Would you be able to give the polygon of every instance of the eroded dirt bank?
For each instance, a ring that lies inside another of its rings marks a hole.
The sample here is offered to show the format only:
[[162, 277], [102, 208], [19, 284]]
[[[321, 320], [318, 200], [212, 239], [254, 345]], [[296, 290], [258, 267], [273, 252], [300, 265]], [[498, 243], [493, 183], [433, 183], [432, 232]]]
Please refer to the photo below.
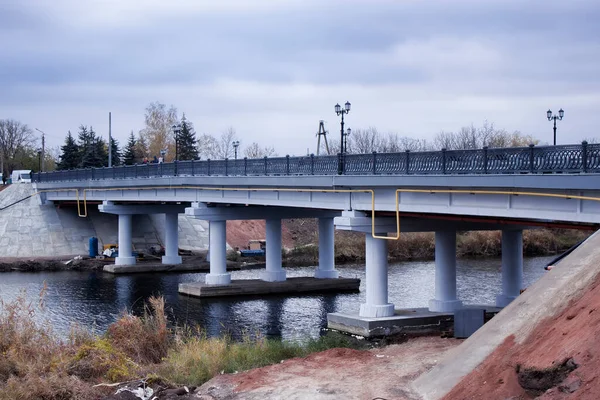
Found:
[[514, 335], [509, 337], [472, 372], [468, 375], [443, 398], [447, 400], [472, 399], [585, 399], [594, 400], [600, 398], [600, 277], [597, 278], [581, 297], [571, 301], [564, 311], [541, 322], [522, 343], [516, 343]]
[[311, 355], [307, 357], [287, 360], [282, 363], [237, 374], [223, 375], [214, 378], [199, 388], [197, 395], [203, 395], [215, 399], [262, 399], [314, 400], [337, 399], [372, 399], [377, 398], [407, 400], [419, 399], [408, 387], [414, 378], [435, 365], [445, 352], [461, 343], [460, 340], [435, 337], [419, 337], [405, 342], [371, 350], [333, 349]]

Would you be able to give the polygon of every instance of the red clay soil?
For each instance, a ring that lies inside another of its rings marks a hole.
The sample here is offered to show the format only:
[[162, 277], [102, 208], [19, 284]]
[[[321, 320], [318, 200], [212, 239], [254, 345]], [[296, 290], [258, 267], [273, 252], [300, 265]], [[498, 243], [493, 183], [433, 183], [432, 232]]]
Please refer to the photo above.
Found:
[[[246, 249], [250, 240], [265, 240], [265, 220], [229, 220], [227, 223], [227, 232], [226, 239], [228, 244], [233, 248]], [[292, 240], [289, 230], [286, 228], [285, 224], [282, 224], [282, 246], [286, 248], [290, 248], [294, 247], [294, 240]]]
[[600, 278], [578, 299], [573, 301], [559, 314], [540, 323], [522, 343], [516, 343], [514, 336], [509, 337], [472, 372], [468, 375], [443, 398], [447, 400], [482, 399], [542, 399], [546, 400], [567, 399], [584, 399], [595, 400], [600, 398]]
[[407, 342], [370, 350], [332, 349], [302, 358], [286, 360], [281, 363], [236, 374], [221, 375], [204, 384], [198, 391], [198, 395], [207, 395], [214, 399], [242, 399], [246, 400], [263, 399], [310, 400], [343, 399], [371, 399], [378, 398], [404, 400], [411, 400], [419, 398], [411, 391], [410, 384], [414, 378], [434, 366], [446, 351], [460, 344], [460, 340], [435, 337], [421, 337], [408, 340]]

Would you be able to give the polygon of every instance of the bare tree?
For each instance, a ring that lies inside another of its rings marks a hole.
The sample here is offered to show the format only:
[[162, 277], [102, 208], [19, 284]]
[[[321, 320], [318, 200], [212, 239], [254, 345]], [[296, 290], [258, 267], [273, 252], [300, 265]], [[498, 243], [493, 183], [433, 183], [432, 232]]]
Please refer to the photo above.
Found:
[[222, 132], [218, 142], [218, 148], [219, 158], [223, 159], [232, 157], [234, 153], [234, 149], [232, 143], [236, 140], [237, 136], [236, 135], [236, 131], [233, 127], [229, 127], [223, 132]]
[[379, 151], [383, 146], [383, 140], [382, 136], [375, 127], [370, 127], [366, 129], [358, 129], [354, 130], [348, 139], [348, 152], [360, 154], [371, 153], [374, 151]]
[[16, 167], [16, 160], [18, 155], [28, 151], [36, 146], [37, 140], [32, 130], [27, 125], [15, 120], [9, 119], [4, 119], [0, 121], [0, 162], [2, 171], [8, 170], [9, 172]]
[[171, 127], [178, 122], [177, 109], [172, 105], [168, 108], [163, 104], [159, 102], [153, 102], [146, 108], [145, 121], [146, 127], [139, 132], [141, 138], [145, 140], [147, 147], [148, 156], [159, 156], [161, 149], [168, 149], [168, 159], [174, 159], [174, 150], [175, 142], [174, 133]]
[[536, 144], [540, 142], [531, 135], [525, 135], [518, 131], [510, 133], [503, 129], [497, 129], [494, 124], [484, 121], [483, 125], [477, 129], [474, 125], [463, 127], [457, 132], [440, 132], [434, 139], [435, 148], [440, 149], [454, 150], [471, 149], [479, 149], [485, 146], [492, 148], [515, 147], [523, 147], [532, 144]]
[[219, 159], [219, 153], [218, 149], [219, 145], [218, 140], [214, 136], [204, 133], [198, 137], [197, 145], [198, 151], [200, 158], [209, 159]]
[[244, 153], [245, 157], [252, 159], [258, 158], [269, 157], [276, 157], [277, 155], [275, 151], [274, 147], [261, 147], [258, 143], [254, 142], [251, 145], [244, 149]]

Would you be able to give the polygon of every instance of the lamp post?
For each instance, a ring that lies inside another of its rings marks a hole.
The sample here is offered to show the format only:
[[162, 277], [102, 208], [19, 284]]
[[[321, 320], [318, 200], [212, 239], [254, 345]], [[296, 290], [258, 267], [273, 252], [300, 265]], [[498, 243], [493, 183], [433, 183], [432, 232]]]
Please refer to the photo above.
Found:
[[341, 137], [340, 148], [341, 146], [340, 153], [340, 161], [338, 165], [338, 174], [343, 174], [344, 170], [345, 152], [346, 150], [344, 142], [344, 114], [348, 114], [351, 108], [351, 103], [347, 101], [344, 106], [343, 110], [339, 104], [339, 103], [335, 105], [335, 111], [338, 116], [342, 115], [341, 116], [341, 131], [340, 129], [341, 134], [340, 139]]
[[237, 159], [238, 148], [240, 143], [239, 141], [233, 141], [232, 144], [234, 148], [234, 157], [236, 161]]
[[175, 137], [175, 161], [178, 161], [178, 147], [179, 135], [182, 129], [181, 126], [181, 124], [174, 124], [172, 127]]
[[348, 152], [347, 147], [347, 139], [348, 137], [351, 133], [351, 128], [347, 128], [346, 132], [344, 134], [344, 153], [346, 154]]
[[553, 142], [555, 146], [556, 144], [556, 132], [557, 128], [556, 121], [558, 120], [562, 120], [564, 116], [564, 110], [561, 108], [558, 113], [558, 115], [553, 115], [552, 111], [550, 110], [547, 111], [547, 115], [548, 121], [554, 121], [553, 130], [554, 134], [554, 138]]

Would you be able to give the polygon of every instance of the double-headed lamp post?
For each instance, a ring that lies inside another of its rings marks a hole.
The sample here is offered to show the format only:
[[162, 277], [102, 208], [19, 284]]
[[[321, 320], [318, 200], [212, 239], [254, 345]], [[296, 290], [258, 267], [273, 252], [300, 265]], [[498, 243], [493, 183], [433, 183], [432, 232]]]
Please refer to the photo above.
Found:
[[234, 157], [236, 161], [237, 159], [238, 148], [240, 143], [239, 141], [233, 141], [232, 144], [234, 148]]
[[550, 110], [547, 111], [547, 115], [548, 121], [554, 121], [553, 131], [554, 133], [554, 140], [553, 142], [555, 146], [556, 144], [556, 132], [557, 128], [556, 121], [558, 120], [562, 120], [564, 116], [564, 110], [561, 108], [558, 113], [558, 115], [553, 115], [552, 111]]
[[181, 124], [175, 124], [171, 126], [175, 136], [175, 161], [178, 161], [178, 149], [179, 133], [180, 135], [182, 129]]
[[347, 101], [344, 106], [343, 110], [339, 104], [339, 103], [335, 105], [335, 111], [338, 116], [342, 115], [341, 116], [341, 135], [340, 140], [341, 138], [340, 147], [341, 147], [340, 152], [340, 161], [338, 165], [338, 174], [342, 174], [344, 170], [344, 157], [346, 150], [344, 138], [345, 135], [344, 130], [344, 114], [348, 114], [351, 108], [351, 103]]

